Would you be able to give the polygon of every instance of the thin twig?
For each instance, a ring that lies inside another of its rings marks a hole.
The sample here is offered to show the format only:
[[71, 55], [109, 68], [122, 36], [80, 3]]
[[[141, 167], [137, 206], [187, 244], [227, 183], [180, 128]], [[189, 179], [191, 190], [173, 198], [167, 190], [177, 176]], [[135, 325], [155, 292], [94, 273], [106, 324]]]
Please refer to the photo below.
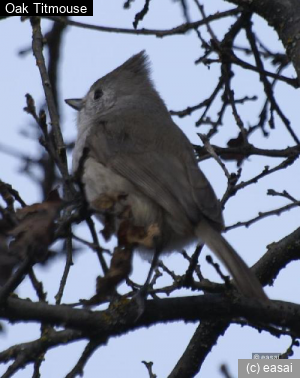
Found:
[[73, 264], [72, 251], [72, 239], [71, 235], [68, 235], [66, 241], [66, 247], [67, 251], [66, 256], [66, 261], [64, 270], [62, 278], [60, 282], [60, 284], [58, 292], [55, 296], [56, 302], [56, 304], [60, 304], [66, 284], [70, 269]]
[[142, 361], [140, 361], [144, 364], [148, 371], [149, 377], [150, 378], [157, 378], [157, 375], [153, 373], [153, 369], [152, 371], [153, 366], [153, 362], [149, 361], [151, 362]]
[[231, 187], [230, 190], [227, 190], [223, 197], [221, 201], [222, 204], [226, 203], [227, 200], [234, 195], [240, 190], [245, 188], [250, 185], [256, 183], [261, 179], [273, 173], [286, 168], [290, 165], [294, 163], [297, 158], [297, 157], [293, 156], [288, 158], [282, 162], [278, 165], [270, 169], [269, 166], [265, 166], [263, 171], [259, 174], [255, 176], [247, 181], [243, 181], [240, 183]]
[[43, 285], [42, 282], [38, 281], [34, 272], [33, 268], [31, 267], [29, 271], [28, 276], [33, 286], [40, 301], [45, 302], [46, 300], [46, 294], [43, 289]]
[[[272, 87], [265, 75], [260, 73], [260, 78], [264, 86], [265, 91], [267, 96], [270, 100], [271, 106], [277, 113], [280, 118], [293, 139], [298, 144], [300, 144], [300, 140], [299, 139], [292, 128], [289, 120], [285, 116], [278, 105], [273, 94]], [[252, 31], [252, 26], [249, 20], [246, 27], [246, 34], [248, 39], [255, 58], [256, 64], [260, 71], [264, 71], [264, 68], [262, 60], [258, 50], [256, 44], [255, 36]]]
[[227, 365], [223, 364], [220, 366], [220, 370], [222, 374], [224, 377], [225, 378], [232, 378], [231, 374], [229, 373]]
[[0, 288], [0, 303], [4, 302], [11, 293], [18, 287], [25, 277], [26, 275], [29, 271], [32, 265], [33, 261], [32, 257], [28, 256], [21, 262], [21, 263], [15, 272], [8, 280], [2, 288]]
[[286, 198], [295, 203], [298, 201], [285, 190], [282, 192], [278, 192], [272, 189], [268, 189], [267, 194], [267, 195], [274, 196], [278, 196]]
[[98, 237], [96, 232], [94, 223], [91, 217], [87, 217], [86, 222], [89, 228], [93, 241], [93, 242], [96, 247], [96, 252], [101, 266], [103, 271], [104, 275], [108, 272], [108, 267], [105, 260], [103, 256], [103, 253], [104, 249], [100, 246]]
[[241, 12], [239, 8], [234, 8], [227, 11], [217, 13], [209, 16], [205, 19], [193, 22], [187, 24], [183, 24], [174, 28], [167, 30], [141, 29], [137, 29], [117, 28], [87, 24], [70, 20], [67, 20], [62, 17], [56, 16], [43, 16], [43, 18], [46, 18], [56, 22], [60, 22], [66, 25], [73, 26], [86, 29], [95, 30], [103, 32], [107, 32], [127, 34], [138, 35], [153, 35], [161, 38], [167, 36], [182, 34], [206, 24], [223, 18], [236, 15]]
[[[201, 244], [196, 247], [195, 251], [192, 256], [189, 260], [190, 263], [188, 268], [184, 276], [184, 284], [187, 285], [191, 285], [191, 283], [193, 280], [193, 274], [197, 267], [198, 261], [200, 255], [204, 245], [202, 244]], [[201, 277], [198, 278], [202, 278], [202, 275]]]
[[222, 161], [218, 156], [214, 150], [208, 139], [204, 134], [198, 133], [198, 135], [203, 143], [207, 151], [217, 162], [219, 164], [228, 180], [232, 179], [231, 178], [231, 175], [227, 169], [225, 165]]
[[280, 215], [284, 212], [288, 211], [296, 207], [300, 206], [300, 201], [296, 201], [296, 202], [284, 206], [270, 211], [264, 212], [259, 212], [258, 216], [255, 217], [247, 221], [239, 222], [236, 223], [232, 225], [225, 227], [225, 231], [233, 230], [232, 229], [244, 226], [247, 227], [260, 220], [270, 216], [275, 215], [279, 216]]
[[89, 341], [84, 350], [81, 356], [76, 364], [72, 370], [67, 374], [65, 378], [74, 378], [78, 376], [83, 376], [84, 372], [84, 368], [90, 358], [97, 349], [101, 343], [102, 344], [103, 344], [103, 340], [101, 341], [97, 340], [92, 340], [90, 341]]
[[25, 208], [26, 204], [21, 197], [17, 190], [13, 189], [13, 187], [9, 184], [6, 183], [1, 180], [0, 181], [0, 194], [5, 201], [6, 201], [7, 205], [12, 206], [13, 200], [14, 199], [10, 197], [13, 196], [16, 201], [18, 201], [21, 206]]
[[148, 13], [149, 9], [150, 1], [152, 0], [145, 0], [145, 3], [143, 9], [135, 15], [135, 19], [133, 23], [134, 30], [135, 29], [136, 29], [138, 25], [139, 22], [142, 21], [146, 14]]

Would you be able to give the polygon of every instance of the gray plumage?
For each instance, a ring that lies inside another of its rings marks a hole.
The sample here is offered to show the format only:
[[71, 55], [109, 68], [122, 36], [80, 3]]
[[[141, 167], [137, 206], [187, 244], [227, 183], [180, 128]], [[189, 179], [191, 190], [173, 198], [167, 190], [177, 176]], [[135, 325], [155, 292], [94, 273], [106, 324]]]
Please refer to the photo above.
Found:
[[[87, 199], [92, 207], [103, 194], [116, 198], [120, 195], [124, 195], [118, 205], [120, 214], [126, 207], [131, 209], [131, 221], [134, 226], [142, 227], [146, 230], [155, 224], [159, 231], [152, 246], [140, 244], [139, 249], [153, 254], [154, 243], [158, 244], [163, 252], [179, 250], [199, 238], [211, 248], [223, 262], [233, 276], [239, 289], [244, 295], [266, 298], [258, 281], [246, 265], [220, 233], [224, 226], [221, 207], [210, 184], [198, 166], [191, 143], [180, 129], [173, 121], [164, 103], [150, 80], [148, 59], [144, 51], [130, 58], [122, 65], [93, 84], [86, 96], [82, 99], [66, 100], [69, 105], [78, 110], [78, 135], [73, 155], [73, 170], [77, 171], [84, 148], [88, 148], [88, 154], [84, 162], [82, 180], [84, 184]], [[120, 222], [119, 216], [115, 216], [116, 229]]]

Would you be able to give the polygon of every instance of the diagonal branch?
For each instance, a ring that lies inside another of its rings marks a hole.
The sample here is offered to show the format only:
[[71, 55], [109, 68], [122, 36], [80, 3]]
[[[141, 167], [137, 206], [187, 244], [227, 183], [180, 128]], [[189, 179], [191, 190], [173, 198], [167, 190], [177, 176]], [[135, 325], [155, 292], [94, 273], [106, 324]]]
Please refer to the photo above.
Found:
[[207, 356], [211, 351], [212, 347], [217, 343], [219, 336], [224, 334], [229, 324], [228, 322], [221, 319], [222, 320], [208, 320], [202, 321], [197, 328], [186, 349], [171, 373], [167, 378], [190, 378], [195, 377], [200, 370], [204, 361]]
[[48, 330], [47, 334], [38, 339], [33, 341], [15, 345], [0, 353], [0, 362], [6, 363], [14, 359], [14, 361], [8, 368], [6, 372], [1, 376], [7, 378], [13, 376], [18, 370], [23, 369], [27, 364], [34, 363], [51, 348], [61, 345], [68, 344], [75, 341], [83, 339], [82, 334], [78, 331], [70, 330], [66, 330], [57, 332], [52, 330]]

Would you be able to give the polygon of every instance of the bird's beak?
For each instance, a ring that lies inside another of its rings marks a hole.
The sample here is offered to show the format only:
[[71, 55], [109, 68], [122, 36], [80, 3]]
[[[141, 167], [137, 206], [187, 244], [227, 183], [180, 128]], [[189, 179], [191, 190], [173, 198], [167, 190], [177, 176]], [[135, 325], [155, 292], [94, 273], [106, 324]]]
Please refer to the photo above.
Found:
[[65, 102], [74, 109], [78, 111], [80, 111], [82, 108], [83, 104], [83, 100], [81, 99], [66, 99]]

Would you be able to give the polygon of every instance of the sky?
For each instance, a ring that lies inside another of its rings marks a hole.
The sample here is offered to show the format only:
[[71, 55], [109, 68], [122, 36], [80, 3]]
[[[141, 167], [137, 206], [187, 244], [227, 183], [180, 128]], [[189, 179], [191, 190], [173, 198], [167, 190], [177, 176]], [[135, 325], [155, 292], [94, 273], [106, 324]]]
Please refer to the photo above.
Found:
[[[219, 75], [218, 67], [209, 68], [194, 64], [201, 54], [200, 43], [193, 30], [185, 36], [160, 38], [105, 33], [69, 27], [64, 38], [59, 76], [59, 92], [61, 104], [63, 133], [66, 143], [76, 138], [75, 112], [64, 104], [63, 99], [83, 96], [93, 82], [121, 64], [135, 53], [145, 49], [152, 63], [152, 77], [156, 87], [170, 110], [180, 110], [200, 102], [210, 94], [217, 82]], [[8, 37], [0, 40], [2, 55], [0, 62], [0, 79], [3, 88], [0, 94], [0, 106], [2, 117], [0, 148], [1, 169], [0, 178], [17, 189], [28, 204], [40, 201], [41, 195], [35, 184], [20, 169], [19, 160], [7, 153], [7, 149], [28, 154], [32, 157], [37, 156], [38, 142], [27, 137], [33, 134], [30, 116], [23, 111], [26, 93], [31, 93], [39, 107], [44, 105], [44, 97], [38, 70], [31, 53], [19, 57], [18, 52], [31, 46], [31, 30], [29, 21], [21, 22], [18, 16], [0, 22], [0, 35]], [[144, 329], [110, 340], [107, 345], [99, 348], [85, 368], [85, 378], [95, 377], [98, 373], [105, 377], [148, 377], [148, 373], [141, 361], [153, 361], [153, 372], [159, 377], [165, 377], [170, 373], [196, 329], [197, 324], [177, 322]], [[206, 360], [198, 377], [221, 377], [219, 370], [220, 364], [226, 363], [233, 375], [237, 377], [237, 359], [251, 358], [251, 352], [284, 352], [290, 344], [290, 337], [275, 338], [265, 332], [259, 333], [251, 328], [232, 325], [220, 339]], [[270, 188], [280, 191], [285, 190], [296, 197], [299, 184], [299, 160], [290, 169], [279, 172], [242, 191], [227, 203], [224, 214], [227, 225], [253, 218], [260, 211], [267, 211], [286, 204], [287, 200], [266, 196], [266, 191]], [[225, 235], [249, 265], [255, 263], [266, 250], [267, 245], [286, 236], [299, 226], [299, 210], [295, 209], [278, 217], [268, 218], [248, 228], [238, 228]], [[86, 250], [76, 255], [63, 299], [66, 304], [93, 296], [95, 288], [95, 280], [100, 271], [92, 251]], [[137, 12], [141, 9], [143, 2], [135, 1], [130, 10], [123, 10], [123, 0], [111, 2], [100, 0], [94, 2], [94, 17], [73, 17], [74, 20], [100, 25], [130, 28]], [[64, 377], [77, 361], [86, 343], [80, 342], [48, 352], [41, 369], [43, 378]], [[178, 3], [165, 1], [151, 1], [150, 11], [139, 27], [157, 29], [168, 29], [183, 23], [182, 11]], [[259, 102], [249, 103], [238, 109], [246, 124], [256, 121], [263, 98], [262, 87], [256, 75], [236, 69], [235, 84], [237, 97], [261, 93]], [[300, 283], [299, 270], [300, 262], [294, 262], [281, 272], [274, 286], [266, 290], [270, 297], [299, 303], [299, 295], [295, 289]], [[6, 327], [6, 333], [0, 337], [0, 350], [14, 343], [28, 341], [39, 337], [39, 327], [34, 324], [18, 324]], [[35, 273], [44, 283], [50, 303], [54, 303], [54, 299], [64, 267], [64, 259], [57, 259], [56, 263], [45, 268], [36, 266]], [[280, 84], [276, 88], [276, 95], [290, 119], [294, 130], [298, 129], [298, 106], [300, 97], [298, 92]], [[281, 123], [276, 118], [276, 128], [266, 140], [258, 134], [251, 139], [252, 143], [263, 148], [283, 148], [294, 144]], [[201, 168], [210, 180], [218, 196], [222, 196], [226, 188], [226, 180], [222, 171], [215, 161], [201, 163]], [[278, 159], [252, 157], [244, 164], [242, 180], [247, 180], [262, 171], [265, 165], [275, 166], [280, 163]], [[255, 28], [265, 43], [273, 50], [283, 50], [276, 33], [262, 20], [255, 16]], [[211, 142], [224, 147], [229, 138], [238, 135], [231, 113], [227, 112], [222, 130]], [[199, 142], [197, 132], [206, 132], [207, 128], [195, 128], [194, 124], [201, 112], [183, 119], [173, 118], [195, 144]], [[150, 266], [137, 255], [134, 260], [132, 279], [142, 283]], [[177, 273], [183, 273], [186, 266], [181, 257], [175, 254], [162, 259], [169, 267]], [[204, 1], [207, 15], [233, 7], [220, 0]], [[36, 299], [29, 283], [26, 279], [17, 291], [20, 296]], [[215, 33], [220, 37], [229, 29], [229, 21], [213, 23]], [[217, 276], [205, 262], [206, 250], [200, 261], [206, 276], [218, 280]], [[84, 225], [78, 225], [74, 232], [79, 236], [89, 238]], [[32, 377], [32, 369], [28, 368], [17, 373], [16, 378]], [[195, 7], [191, 5], [190, 16], [193, 21], [201, 19]], [[225, 163], [231, 173], [237, 170], [235, 162]], [[47, 31], [52, 23], [43, 20], [43, 31]], [[283, 73], [287, 76], [295, 76], [292, 67]], [[294, 357], [300, 358], [300, 352], [296, 348]], [[158, 283], [162, 285], [170, 281], [166, 278]], [[238, 41], [242, 45], [246, 40], [241, 36]], [[6, 367], [0, 365], [0, 374], [4, 372]], [[96, 229], [101, 230], [99, 222]]]

